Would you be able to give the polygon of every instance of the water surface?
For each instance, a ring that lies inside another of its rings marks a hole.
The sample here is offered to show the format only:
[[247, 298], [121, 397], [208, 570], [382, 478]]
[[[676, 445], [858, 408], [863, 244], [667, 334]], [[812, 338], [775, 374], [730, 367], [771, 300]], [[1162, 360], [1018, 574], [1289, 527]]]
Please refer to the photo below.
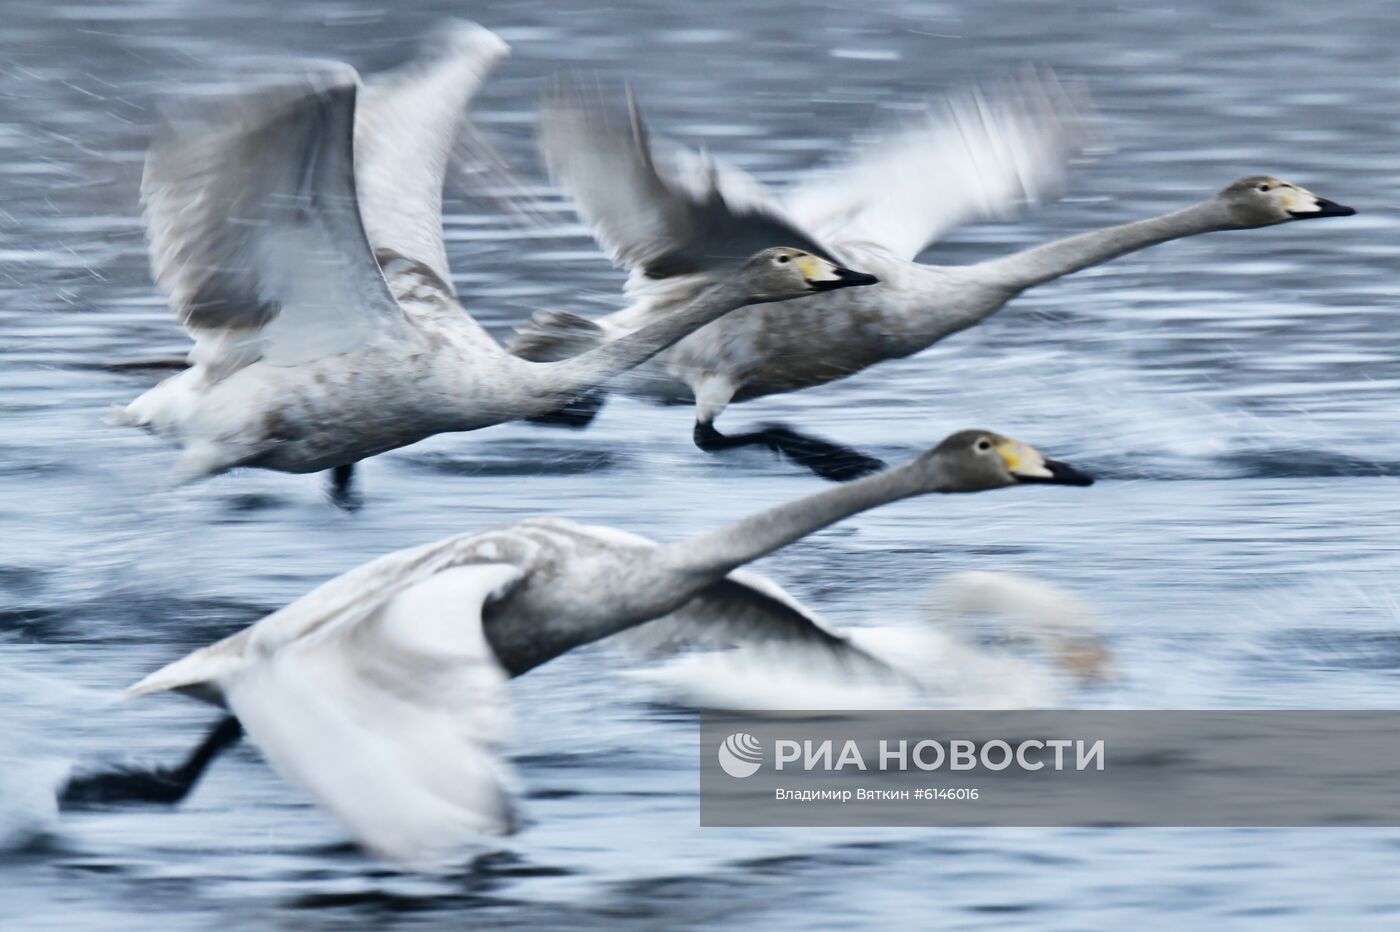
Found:
[[[479, 122], [534, 177], [529, 125], [544, 78], [565, 67], [633, 78], [654, 125], [781, 184], [919, 97], [1034, 62], [1082, 82], [1102, 110], [1105, 153], [1076, 170], [1069, 195], [1016, 221], [960, 230], [928, 253], [932, 261], [963, 262], [1184, 205], [1247, 173], [1272, 172], [1362, 210], [1358, 217], [1175, 242], [1032, 292], [983, 325], [916, 356], [815, 391], [733, 407], [722, 427], [780, 420], [898, 459], [964, 425], [994, 426], [1104, 476], [1094, 490], [1038, 489], [902, 503], [842, 524], [764, 561], [761, 568], [839, 623], [864, 626], [918, 618], [926, 587], [956, 569], [1024, 571], [1082, 594], [1099, 606], [1119, 663], [1118, 681], [1064, 697], [1077, 706], [1391, 708], [1400, 698], [1400, 570], [1394, 278], [1397, 19], [1389, 2], [1105, 4], [871, 2], [860, 4], [434, 2], [350, 3], [9, 0], [0, 39], [0, 505], [6, 544], [0, 557], [1, 922], [11, 928], [527, 926], [828, 927], [851, 922], [1064, 929], [1267, 923], [1284, 929], [1393, 924], [1400, 915], [1400, 831], [700, 830], [692, 714], [664, 707], [595, 651], [568, 657], [515, 683], [517, 764], [529, 826], [450, 880], [391, 872], [352, 852], [332, 825], [245, 746], [228, 756], [178, 811], [48, 816], [46, 788], [68, 762], [178, 755], [212, 716], [177, 696], [111, 706], [111, 694], [160, 664], [260, 617], [327, 578], [388, 550], [545, 511], [674, 540], [822, 485], [759, 452], [712, 460], [690, 446], [690, 412], [616, 400], [586, 434], [512, 426], [434, 440], [377, 458], [361, 469], [369, 506], [352, 517], [327, 508], [315, 478], [244, 472], [171, 493], [162, 481], [173, 454], [152, 437], [102, 426], [104, 410], [145, 390], [156, 374], [105, 369], [110, 363], [182, 352], [186, 342], [148, 278], [136, 193], [155, 94], [259, 54], [329, 55], [369, 71], [401, 61], [437, 18], [468, 15], [499, 31], [516, 50], [481, 94]], [[458, 194], [449, 201], [449, 255], [467, 306], [498, 335], [542, 306], [599, 314], [617, 305], [620, 279], [576, 226], [527, 231], [491, 201]]]

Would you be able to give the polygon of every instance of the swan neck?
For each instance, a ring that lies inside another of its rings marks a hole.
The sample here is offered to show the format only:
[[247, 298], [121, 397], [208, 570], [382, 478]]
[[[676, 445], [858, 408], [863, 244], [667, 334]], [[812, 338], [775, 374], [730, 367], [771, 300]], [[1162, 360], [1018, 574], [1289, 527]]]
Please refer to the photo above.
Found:
[[931, 481], [928, 461], [922, 459], [771, 508], [689, 541], [670, 546], [670, 560], [688, 572], [718, 579], [736, 568], [774, 552], [812, 533], [858, 513], [901, 499], [940, 490], [936, 475]]
[[1016, 292], [1160, 243], [1189, 236], [1239, 227], [1226, 205], [1217, 199], [1211, 199], [1184, 209], [1147, 219], [1111, 227], [1062, 239], [984, 264], [984, 269], [992, 279]]

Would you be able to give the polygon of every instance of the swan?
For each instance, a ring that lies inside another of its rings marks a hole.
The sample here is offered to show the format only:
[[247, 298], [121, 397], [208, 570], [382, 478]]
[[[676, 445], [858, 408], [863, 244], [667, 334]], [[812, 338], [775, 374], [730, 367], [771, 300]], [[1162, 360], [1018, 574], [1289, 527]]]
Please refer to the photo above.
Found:
[[230, 712], [182, 766], [146, 774], [121, 770], [73, 778], [60, 796], [64, 806], [135, 800], [172, 802], [183, 796], [216, 754], [246, 732], [283, 777], [305, 789], [370, 852], [418, 867], [450, 863], [482, 833], [505, 833], [517, 826], [506, 767], [499, 756], [504, 683], [570, 650], [653, 620], [686, 625], [714, 637], [818, 643], [856, 663], [877, 664], [768, 581], [740, 567], [846, 517], [897, 500], [930, 493], [977, 492], [1027, 483], [1089, 485], [1089, 477], [1016, 441], [982, 430], [960, 431], [906, 464], [775, 507], [687, 541], [666, 545], [607, 527], [584, 526], [562, 519], [532, 519], [388, 554], [332, 580], [251, 626], [157, 670], [125, 691], [131, 697], [175, 689], [222, 706]]
[[507, 52], [504, 42], [480, 26], [461, 23], [428, 57], [382, 77], [366, 88], [356, 117], [357, 75], [348, 66], [322, 65], [245, 93], [189, 101], [150, 146], [142, 187], [154, 276], [195, 342], [189, 366], [116, 412], [116, 422], [145, 428], [181, 445], [174, 478], [180, 483], [246, 465], [298, 474], [333, 469], [333, 499], [350, 506], [353, 463], [441, 432], [471, 430], [546, 412], [737, 307], [876, 281], [795, 249], [768, 248], [697, 293], [673, 314], [564, 362], [530, 363], [507, 353], [457, 302], [443, 244], [441, 202], [444, 174], [467, 104], [490, 66]]
[[[544, 312], [519, 330], [510, 346], [522, 358], [561, 359], [665, 317], [753, 243], [774, 238], [875, 274], [882, 284], [863, 291], [742, 311], [697, 331], [629, 375], [618, 389], [651, 402], [694, 404], [694, 443], [706, 451], [756, 444], [767, 445], [828, 479], [847, 479], [881, 467], [879, 459], [782, 427], [725, 437], [714, 424], [727, 405], [840, 380], [881, 361], [909, 356], [988, 317], [1029, 288], [1159, 243], [1208, 232], [1263, 227], [1301, 220], [1352, 215], [1356, 211], [1265, 174], [1242, 178], [1200, 203], [1157, 217], [1094, 231], [969, 266], [937, 266], [914, 261], [940, 234], [959, 223], [1006, 213], [1018, 200], [1052, 188], [1086, 133], [1079, 112], [1050, 79], [1028, 78], [996, 98], [975, 94], [949, 99], [941, 115], [875, 140], [843, 166], [801, 182], [779, 195], [735, 167], [681, 149], [654, 145], [629, 92], [627, 109], [564, 85], [548, 98], [540, 116], [539, 144], [547, 168], [614, 263], [631, 270], [625, 289], [631, 305], [595, 321], [562, 312]], [[581, 427], [596, 413], [605, 395], [597, 390], [542, 421]], [[798, 317], [814, 303], [822, 306], [821, 315]]]
[[[608, 645], [639, 662], [621, 675], [646, 684], [661, 700], [689, 707], [734, 710], [810, 710], [925, 707], [977, 709], [1051, 707], [1060, 704], [1063, 684], [1098, 685], [1111, 677], [1113, 664], [1096, 612], [1082, 598], [1042, 579], [1004, 571], [965, 571], [948, 575], [932, 593], [919, 617], [912, 622], [844, 629], [840, 634], [888, 669], [852, 665], [826, 650], [773, 643], [740, 643], [717, 649], [696, 649], [692, 629], [660, 621], [614, 635]], [[995, 647], [981, 644], [970, 629], [976, 618], [994, 619]]]

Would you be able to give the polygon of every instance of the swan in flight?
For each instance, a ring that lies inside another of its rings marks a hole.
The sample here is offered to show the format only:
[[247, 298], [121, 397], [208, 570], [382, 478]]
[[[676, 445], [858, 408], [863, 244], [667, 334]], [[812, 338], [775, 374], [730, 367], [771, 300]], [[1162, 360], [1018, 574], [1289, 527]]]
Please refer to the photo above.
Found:
[[[964, 571], [942, 580], [917, 620], [845, 629], [840, 634], [889, 669], [850, 665], [828, 650], [768, 642], [727, 644], [716, 650], [696, 642], [694, 629], [662, 620], [614, 635], [609, 644], [641, 662], [622, 675], [645, 683], [665, 701], [689, 707], [736, 710], [906, 709], [923, 707], [977, 709], [1055, 707], [1063, 701], [1062, 687], [1073, 684], [1094, 685], [1111, 678], [1113, 662], [1096, 613], [1082, 598], [1046, 581], [1015, 573], [995, 571]], [[984, 645], [973, 635], [973, 624], [983, 618], [993, 622], [994, 645]]]
[[579, 646], [655, 620], [733, 639], [819, 644], [854, 663], [884, 666], [817, 621], [775, 585], [739, 568], [853, 514], [915, 495], [989, 490], [1026, 483], [1089, 485], [1090, 478], [1015, 441], [980, 429], [958, 432], [906, 464], [775, 507], [691, 540], [666, 545], [616, 530], [557, 519], [533, 519], [389, 554], [332, 580], [240, 632], [171, 663], [129, 688], [131, 697], [174, 689], [220, 705], [230, 712], [183, 766], [147, 772], [120, 770], [71, 778], [61, 796], [63, 806], [137, 800], [171, 802], [181, 798], [216, 754], [246, 731], [277, 771], [309, 792], [362, 846], [387, 858], [425, 867], [448, 863], [464, 854], [482, 832], [508, 832], [516, 825], [506, 767], [499, 754], [504, 682]]
[[[672, 146], [654, 145], [630, 95], [628, 110], [567, 87], [555, 91], [542, 110], [539, 142], [548, 169], [614, 262], [631, 270], [625, 289], [631, 305], [595, 321], [560, 312], [542, 312], [516, 334], [511, 349], [526, 359], [561, 359], [665, 317], [756, 243], [778, 240], [870, 272], [882, 281], [874, 289], [737, 312], [694, 333], [627, 376], [616, 388], [650, 401], [695, 405], [694, 442], [707, 451], [746, 445], [766, 445], [830, 479], [848, 479], [880, 467], [879, 461], [842, 446], [778, 426], [742, 435], [722, 436], [714, 422], [729, 404], [825, 384], [884, 360], [909, 356], [988, 317], [1025, 290], [1134, 251], [1181, 237], [1355, 213], [1294, 184], [1264, 175], [1241, 179], [1200, 203], [1155, 218], [1109, 227], [970, 266], [935, 266], [913, 260], [940, 235], [960, 223], [1006, 214], [1019, 202], [1053, 188], [1085, 134], [1081, 115], [1053, 81], [1030, 78], [995, 97], [973, 94], [948, 100], [941, 114], [877, 139], [842, 167], [814, 175], [778, 195], [736, 167]], [[541, 421], [572, 426], [585, 425], [606, 397], [600, 388]], [[823, 313], [806, 316], [805, 309], [818, 303]]]
[[333, 497], [349, 506], [353, 463], [441, 432], [472, 430], [550, 411], [737, 307], [874, 282], [874, 278], [770, 241], [728, 274], [714, 278], [666, 316], [563, 362], [531, 363], [508, 353], [463, 310], [452, 285], [443, 242], [441, 204], [444, 175], [468, 103], [486, 72], [508, 49], [497, 36], [471, 23], [452, 28], [433, 54], [376, 80], [359, 95], [357, 74], [347, 66], [319, 66], [238, 95], [187, 100], [150, 147], [142, 187], [154, 275], [195, 343], [189, 366], [116, 412], [117, 422], [146, 428], [181, 445], [175, 478], [183, 482], [245, 465], [294, 473], [334, 470]]

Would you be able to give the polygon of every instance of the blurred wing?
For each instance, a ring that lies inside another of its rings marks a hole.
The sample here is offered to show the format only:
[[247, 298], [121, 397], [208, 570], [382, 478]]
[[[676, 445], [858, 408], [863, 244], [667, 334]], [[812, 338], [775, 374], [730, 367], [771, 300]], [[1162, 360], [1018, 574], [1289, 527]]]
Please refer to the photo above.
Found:
[[349, 350], [380, 328], [403, 320], [367, 244], [357, 206], [352, 154], [356, 78], [348, 67], [322, 66], [255, 91], [232, 95], [187, 99], [171, 111], [171, 119], [153, 143], [147, 157], [142, 192], [154, 276], [197, 344], [191, 358], [225, 373], [259, 359], [281, 366]]
[[364, 846], [385, 857], [416, 866], [436, 866], [460, 861], [484, 833], [503, 833], [513, 829], [508, 770], [496, 751], [506, 714], [503, 686], [507, 678], [481, 632], [482, 606], [513, 588], [523, 575], [514, 565], [484, 563], [445, 569], [401, 591], [353, 623], [329, 625], [291, 643], [232, 678], [225, 693], [228, 706], [279, 773], [305, 788]]
[[416, 61], [371, 79], [361, 93], [355, 126], [356, 179], [360, 209], [369, 243], [386, 268], [386, 275], [393, 276], [392, 260], [401, 259], [430, 270], [447, 296], [454, 295], [443, 238], [442, 203], [444, 179], [453, 152], [466, 130], [466, 109], [488, 72], [510, 49], [492, 32], [472, 22], [448, 23]]
[[125, 691], [128, 698], [166, 690], [184, 690], [198, 693], [208, 684], [216, 685], [298, 640], [328, 629], [353, 626], [399, 593], [453, 567], [483, 563], [476, 546], [479, 536], [469, 533], [386, 554], [326, 582], [258, 622], [215, 643], [199, 649], [155, 671]]
[[510, 592], [524, 575], [520, 567], [482, 559], [475, 548], [476, 535], [462, 535], [382, 557], [327, 583], [247, 629], [162, 668], [126, 691], [129, 697], [173, 688], [220, 700], [231, 709], [274, 766], [288, 779], [300, 784], [341, 821], [359, 842], [383, 855], [418, 866], [433, 866], [457, 858], [481, 832], [503, 832], [512, 827], [507, 771], [494, 750], [506, 714], [501, 689], [506, 677], [482, 633], [481, 614], [485, 604]]
[[571, 196], [581, 217], [616, 264], [637, 270], [653, 280], [735, 266], [763, 249], [782, 245], [799, 248], [830, 258], [830, 254], [790, 221], [757, 181], [737, 169], [716, 164], [703, 155], [653, 146], [633, 100], [626, 111], [598, 100], [586, 102], [579, 91], [559, 87], [542, 108], [539, 140], [542, 154], [552, 178]]
[[846, 166], [819, 173], [790, 192], [784, 201], [792, 218], [830, 243], [872, 242], [909, 261], [950, 228], [972, 221], [1008, 216], [1025, 203], [1054, 194], [1062, 184], [1068, 160], [1084, 147], [1088, 134], [1086, 117], [1051, 75], [1031, 75], [987, 95], [975, 89], [935, 103], [921, 121], [869, 142]]
[[866, 656], [842, 635], [835, 632], [793, 597], [770, 580], [751, 572], [739, 570], [730, 573], [724, 580], [709, 587], [676, 612], [612, 637], [610, 642], [632, 652], [650, 655], [671, 653], [692, 648], [720, 648], [767, 643], [781, 643], [825, 647], [843, 655]]

